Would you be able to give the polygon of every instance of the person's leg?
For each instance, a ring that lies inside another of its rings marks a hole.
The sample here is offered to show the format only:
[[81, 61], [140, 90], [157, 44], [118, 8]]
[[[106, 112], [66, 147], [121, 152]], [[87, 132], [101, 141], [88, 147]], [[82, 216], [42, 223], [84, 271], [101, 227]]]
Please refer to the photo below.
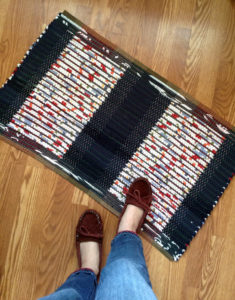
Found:
[[[102, 271], [99, 284], [96, 293], [95, 300], [104, 300], [108, 299], [117, 300], [134, 300], [132, 299], [139, 300], [156, 300], [156, 297], [153, 292], [143, 252], [142, 241], [135, 232], [140, 230], [140, 226], [143, 222], [144, 215], [147, 211], [147, 205], [151, 205], [147, 198], [151, 195], [151, 191], [148, 191], [148, 187], [142, 180], [137, 183], [133, 183], [129, 190], [131, 192], [127, 197], [126, 206], [121, 217], [118, 229], [118, 233], [112, 242], [111, 249], [106, 265]], [[141, 202], [144, 202], [142, 210], [141, 206]], [[135, 201], [137, 202], [137, 206], [135, 205]]]
[[52, 294], [39, 299], [44, 300], [66, 300], [64, 299], [73, 300], [92, 300], [95, 298], [95, 294], [97, 285], [97, 276], [99, 272], [100, 264], [100, 255], [102, 247], [103, 231], [103, 226], [102, 221], [100, 215], [96, 211], [92, 210], [87, 210], [80, 218], [77, 226], [76, 233], [76, 242], [78, 261], [81, 268], [70, 275], [66, 281]]
[[142, 244], [140, 238], [133, 233], [127, 232], [122, 232], [116, 236], [112, 242], [112, 248], [105, 267], [102, 271], [99, 284], [96, 293], [96, 300], [116, 299], [121, 300], [126, 300], [133, 299], [138, 300], [142, 299], [157, 300], [152, 290], [146, 265], [143, 253]]
[[71, 274], [65, 282], [52, 294], [39, 299], [41, 300], [88, 300], [92, 299], [91, 300], [95, 298], [95, 295], [97, 283], [96, 275], [95, 274], [92, 270], [88, 269], [81, 269]]

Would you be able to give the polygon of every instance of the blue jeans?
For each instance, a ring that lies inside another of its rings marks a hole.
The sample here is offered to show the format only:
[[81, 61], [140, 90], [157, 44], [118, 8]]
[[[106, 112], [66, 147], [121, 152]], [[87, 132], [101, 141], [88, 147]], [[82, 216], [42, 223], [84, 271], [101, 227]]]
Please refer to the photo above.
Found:
[[111, 246], [111, 251], [107, 260], [106, 266], [102, 270], [98, 287], [96, 276], [92, 270], [86, 269], [79, 270], [70, 275], [63, 285], [57, 289], [54, 293], [39, 299], [44, 300], [91, 300], [95, 299], [104, 300], [123, 300], [121, 299], [130, 300], [147, 300], [156, 300], [157, 299], [152, 290], [151, 283], [149, 277], [145, 260], [143, 253], [143, 249], [141, 239], [136, 234], [129, 232], [121, 232], [113, 239]]

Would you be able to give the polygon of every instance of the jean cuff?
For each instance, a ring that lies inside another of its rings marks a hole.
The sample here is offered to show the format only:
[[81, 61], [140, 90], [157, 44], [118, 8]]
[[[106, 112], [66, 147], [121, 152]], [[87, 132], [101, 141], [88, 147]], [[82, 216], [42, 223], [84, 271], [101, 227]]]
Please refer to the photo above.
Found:
[[92, 274], [96, 279], [97, 277], [93, 270], [89, 268], [80, 268], [74, 271], [74, 272], [70, 274], [70, 276], [76, 273], [84, 272], [87, 273]]
[[114, 238], [115, 238], [119, 235], [123, 233], [128, 233], [133, 234], [139, 237], [137, 233], [133, 231], [125, 230], [126, 231], [121, 231], [116, 234]]
[[141, 240], [137, 233], [132, 231], [122, 231], [118, 233], [114, 238], [112, 242], [112, 243], [116, 243], [114, 242], [121, 239], [123, 240], [127, 239], [130, 240], [134, 240], [140, 242], [141, 242]]

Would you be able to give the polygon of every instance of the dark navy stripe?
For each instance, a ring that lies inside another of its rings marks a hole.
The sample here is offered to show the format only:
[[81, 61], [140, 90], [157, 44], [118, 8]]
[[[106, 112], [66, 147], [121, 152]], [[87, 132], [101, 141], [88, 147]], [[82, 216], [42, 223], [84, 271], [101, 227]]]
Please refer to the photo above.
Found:
[[109, 96], [89, 122], [65, 155], [63, 159], [67, 163], [72, 164], [77, 174], [83, 173], [92, 185], [96, 186], [104, 194], [132, 156], [148, 133], [164, 112], [170, 103], [170, 100], [159, 93], [149, 82], [150, 78], [147, 73], [140, 69], [138, 70], [141, 77], [131, 70], [127, 69], [122, 79], [120, 79], [117, 85], [112, 91]]
[[[180, 253], [182, 253], [192, 239], [205, 221], [230, 181], [229, 177], [232, 177], [235, 171], [235, 143], [228, 137], [223, 143], [213, 158], [195, 184], [180, 206], [174, 214], [167, 225], [163, 230], [162, 235], [166, 235], [170, 239], [173, 244], [182, 245], [182, 242], [185, 243], [184, 247], [177, 248], [177, 253], [175, 248], [169, 249], [169, 253], [173, 256]], [[222, 168], [227, 172], [221, 173]], [[179, 234], [184, 235], [183, 239]], [[228, 167], [228, 161], [230, 162]]]
[[[12, 79], [8, 81], [6, 85], [0, 89], [0, 123], [7, 124], [22, 105], [26, 98], [48, 70], [52, 63], [55, 62], [62, 51], [73, 35], [70, 31], [71, 27], [70, 25], [66, 25], [61, 21], [63, 21], [62, 17], [59, 17], [50, 24], [48, 29], [38, 42], [35, 43], [29, 55], [25, 59], [14, 75]], [[43, 49], [43, 53], [41, 50], [41, 45], [47, 45]], [[38, 54], [41, 53], [41, 56]]]

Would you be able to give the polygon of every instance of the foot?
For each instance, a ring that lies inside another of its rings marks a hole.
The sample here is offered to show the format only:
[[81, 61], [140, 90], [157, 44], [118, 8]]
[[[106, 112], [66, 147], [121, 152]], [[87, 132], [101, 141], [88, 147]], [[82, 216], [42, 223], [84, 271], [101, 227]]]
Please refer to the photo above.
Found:
[[80, 243], [81, 263], [81, 268], [85, 268], [92, 269], [97, 276], [99, 272], [100, 259], [100, 255], [99, 244], [96, 242], [92, 241], [88, 241], [86, 242], [82, 242]]
[[146, 178], [140, 177], [136, 178], [129, 188], [126, 197], [126, 202], [124, 206], [123, 210], [119, 219], [119, 223], [117, 232], [126, 231], [132, 231], [138, 233], [140, 230], [146, 216], [150, 209], [152, 198], [152, 191], [151, 186], [149, 182]]
[[136, 232], [137, 229], [140, 221], [143, 216], [144, 211], [140, 208], [131, 204], [129, 204], [126, 209], [123, 215], [119, 224], [118, 231], [118, 233], [124, 231], [131, 231]]
[[103, 226], [101, 218], [98, 212], [94, 210], [86, 210], [81, 216], [78, 223], [76, 231], [76, 238], [77, 254], [80, 268], [85, 268], [92, 269], [96, 275], [98, 275], [101, 263], [101, 254], [103, 235]]

